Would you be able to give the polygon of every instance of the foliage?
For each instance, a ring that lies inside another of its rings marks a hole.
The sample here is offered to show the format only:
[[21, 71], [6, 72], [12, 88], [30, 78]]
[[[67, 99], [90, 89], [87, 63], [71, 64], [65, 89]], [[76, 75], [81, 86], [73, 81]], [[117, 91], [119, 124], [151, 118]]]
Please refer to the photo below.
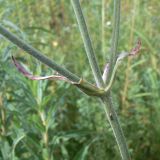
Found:
[[[11, 55], [16, 54], [17, 59], [20, 59], [26, 69], [31, 70], [37, 75], [50, 75], [51, 71], [7, 42], [0, 35], [0, 116], [0, 159], [5, 160], [13, 159], [18, 160], [32, 159], [39, 160], [81, 160], [85, 159], [92, 160], [115, 159], [119, 158], [116, 145], [113, 138], [111, 129], [105, 123], [106, 119], [98, 103], [92, 98], [86, 97], [80, 92], [76, 92], [75, 88], [63, 82], [47, 81], [30, 81], [17, 72], [11, 60]], [[159, 117], [160, 76], [158, 58], [159, 60], [159, 27], [158, 0], [140, 0], [122, 2], [122, 13], [119, 51], [128, 50], [132, 47], [138, 37], [142, 38], [142, 47], [141, 54], [132, 61], [129, 58], [119, 69], [115, 81], [115, 85], [113, 89], [114, 98], [118, 99], [117, 108], [128, 142], [133, 159], [139, 160], [143, 159], [150, 160], [159, 158], [160, 137]], [[70, 2], [65, 0], [57, 1], [47, 0], [42, 2], [31, 0], [0, 0], [0, 16], [1, 20], [5, 26], [40, 50], [42, 50], [50, 57], [74, 72], [91, 80], [90, 70], [87, 66], [87, 59], [83, 56], [84, 48], [78, 31]], [[101, 23], [101, 1], [82, 1], [83, 10], [88, 22], [96, 52], [102, 69], [109, 56], [110, 39], [112, 28], [111, 18], [113, 11], [113, 7], [111, 1], [106, 1], [105, 28], [105, 55], [101, 56]]]

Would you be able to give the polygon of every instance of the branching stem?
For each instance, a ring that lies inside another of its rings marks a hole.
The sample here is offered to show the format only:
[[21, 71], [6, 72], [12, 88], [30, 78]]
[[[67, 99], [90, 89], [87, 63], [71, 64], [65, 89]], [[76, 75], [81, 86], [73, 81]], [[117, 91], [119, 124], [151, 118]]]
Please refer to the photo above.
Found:
[[82, 81], [79, 77], [52, 61], [41, 53], [41, 52], [37, 50], [7, 30], [2, 26], [0, 24], [0, 34], [1, 34], [13, 43], [31, 55], [56, 71], [63, 76], [69, 79], [70, 81], [77, 82], [77, 85], [80, 85], [79, 89], [80, 88], [84, 90], [91, 91], [95, 92], [96, 96], [97, 96], [101, 99], [103, 103], [103, 107], [105, 111], [106, 115], [113, 130], [114, 135], [116, 140], [123, 160], [130, 160], [130, 157], [125, 138], [121, 127], [116, 113], [111, 94], [110, 88], [112, 84], [116, 69], [117, 69], [116, 63], [118, 42], [119, 34], [120, 9], [120, 0], [114, 0], [114, 16], [113, 31], [112, 38], [111, 55], [109, 67], [109, 72], [107, 76], [107, 80], [106, 84], [110, 86], [107, 88], [107, 92], [103, 92], [103, 90], [105, 87], [99, 67], [97, 62], [92, 44], [87, 27], [82, 11], [79, 0], [71, 0], [78, 23], [81, 34], [89, 61], [96, 83], [98, 87], [103, 88], [102, 90], [102, 95], [100, 90], [85, 82], [81, 83]]
[[50, 67], [56, 71], [60, 74], [72, 81], [75, 82], [79, 82], [80, 80], [80, 78], [66, 69], [62, 67], [53, 61], [52, 61], [47, 57], [41, 53], [41, 52], [34, 48], [30, 45], [26, 43], [26, 42], [19, 38], [17, 36], [10, 32], [6, 29], [0, 24], [0, 34], [1, 34], [6, 38], [16, 45], [20, 48], [22, 49], [34, 57], [39, 60], [43, 63]]
[[117, 54], [118, 42], [119, 36], [120, 20], [120, 8], [121, 0], [114, 0], [114, 9], [113, 24], [112, 40], [111, 43], [111, 50], [110, 61], [108, 75], [106, 83], [109, 83], [112, 73], [114, 66], [116, 62]]
[[[110, 88], [112, 84], [116, 69], [117, 69], [118, 63], [116, 67], [115, 65], [117, 57], [116, 55], [117, 53], [118, 41], [119, 35], [119, 31], [120, 11], [120, 0], [114, 0], [114, 18], [112, 39], [111, 54], [110, 62], [109, 67], [109, 71], [107, 79], [107, 85], [109, 81], [109, 89], [107, 86], [107, 93], [104, 95], [100, 97], [103, 103], [103, 106], [107, 117], [113, 130], [114, 135], [116, 140], [123, 160], [130, 160], [130, 157], [126, 143], [126, 141], [116, 113], [112, 98], [110, 92]], [[84, 17], [82, 11], [79, 0], [71, 0], [72, 4], [78, 23], [81, 34], [89, 61], [94, 77], [96, 81], [97, 86], [100, 87], [104, 88], [104, 83], [102, 77], [95, 55], [92, 44]], [[112, 118], [111, 120], [110, 116], [111, 114]]]
[[81, 34], [84, 44], [87, 56], [93, 73], [96, 83], [98, 86], [99, 87], [103, 88], [104, 86], [104, 84], [102, 78], [101, 72], [99, 68], [95, 54], [93, 47], [88, 30], [83, 14], [79, 0], [71, 0], [74, 11], [78, 22], [78, 24]]
[[16, 45], [20, 48], [22, 49], [34, 57], [39, 60], [43, 63], [50, 67], [54, 70], [58, 72], [61, 75], [68, 79], [73, 84], [79, 88], [85, 93], [88, 95], [96, 96], [101, 95], [104, 93], [104, 90], [100, 89], [93, 85], [88, 82], [88, 81], [85, 80], [81, 81], [83, 80], [71, 72], [64, 68], [59, 65], [44, 55], [39, 51], [28, 44], [23, 40], [19, 38], [15, 35], [6, 29], [1, 25], [0, 26], [0, 34], [1, 34], [6, 38]]

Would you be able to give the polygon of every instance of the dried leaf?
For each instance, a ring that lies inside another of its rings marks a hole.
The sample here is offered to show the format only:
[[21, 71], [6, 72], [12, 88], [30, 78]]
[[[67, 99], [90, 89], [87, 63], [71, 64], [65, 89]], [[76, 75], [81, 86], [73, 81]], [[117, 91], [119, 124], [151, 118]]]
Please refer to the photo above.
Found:
[[141, 47], [141, 40], [139, 38], [137, 42], [135, 49], [134, 47], [129, 54], [129, 56], [133, 56], [138, 55], [136, 54], [140, 51]]
[[43, 76], [35, 76], [30, 73], [12, 56], [12, 61], [13, 59], [14, 64], [19, 72], [23, 74], [26, 77], [32, 80], [47, 80], [45, 79], [52, 80], [62, 80], [70, 83], [74, 85], [80, 89], [82, 91], [88, 95], [93, 96], [97, 96], [102, 95], [104, 94], [104, 90], [100, 89], [93, 85], [82, 79], [77, 83], [75, 82], [73, 82], [67, 79], [66, 77], [58, 75], [45, 76], [41, 77]]
[[117, 62], [122, 60], [123, 59], [128, 56], [133, 56], [137, 55], [141, 48], [141, 41], [139, 38], [138, 40], [135, 47], [128, 53], [129, 52], [124, 52], [124, 51], [121, 53], [119, 55], [117, 59]]
[[62, 76], [58, 75], [43, 76], [35, 76], [30, 73], [19, 63], [18, 62], [12, 55], [12, 59], [14, 63], [14, 64], [19, 72], [21, 73], [26, 77], [32, 80], [47, 80], [45, 79], [52, 80], [61, 80], [72, 83], [71, 81], [70, 81], [66, 78]]

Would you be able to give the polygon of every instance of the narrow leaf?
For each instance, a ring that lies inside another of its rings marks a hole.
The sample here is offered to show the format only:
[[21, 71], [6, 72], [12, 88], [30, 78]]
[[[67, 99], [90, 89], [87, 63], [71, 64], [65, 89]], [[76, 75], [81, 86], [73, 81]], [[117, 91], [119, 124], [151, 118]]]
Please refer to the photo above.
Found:
[[52, 80], [62, 80], [66, 82], [68, 82], [74, 85], [80, 89], [82, 91], [88, 95], [93, 96], [98, 96], [104, 94], [104, 90], [102, 89], [100, 89], [93, 85], [82, 79], [77, 83], [77, 82], [70, 81], [70, 80], [63, 76], [58, 75], [42, 76], [44, 77], [40, 76], [35, 76], [30, 73], [12, 56], [12, 61], [13, 59], [14, 64], [19, 72], [23, 74], [26, 77], [32, 80], [47, 80], [45, 79]]
[[128, 56], [133, 56], [137, 55], [141, 48], [141, 41], [139, 38], [138, 40], [135, 47], [128, 53], [129, 52], [123, 52], [120, 54], [119, 55], [117, 59], [117, 61], [119, 61]]
[[137, 43], [135, 47], [136, 48], [133, 48], [129, 54], [130, 56], [134, 55], [132, 56], [136, 55], [138, 55], [136, 54], [140, 51], [141, 47], [141, 41], [142, 40], [138, 39]]
[[19, 72], [21, 73], [26, 77], [32, 80], [47, 80], [45, 79], [54, 80], [61, 80], [65, 81], [70, 82], [68, 79], [63, 76], [57, 75], [43, 76], [35, 76], [30, 73], [19, 63], [18, 62], [12, 55], [12, 59], [14, 63], [14, 64]]
[[138, 55], [136, 54], [140, 51], [141, 47], [141, 43], [140, 38], [137, 42], [136, 47], [135, 45], [135, 49], [134, 47], [130, 52], [131, 53], [126, 52], [122, 52], [118, 57], [117, 59], [114, 67], [113, 70], [110, 81], [109, 82], [106, 88], [105, 89], [106, 92], [109, 91], [109, 90], [111, 87], [113, 83], [117, 69], [119, 65], [125, 57], [129, 56], [133, 56]]

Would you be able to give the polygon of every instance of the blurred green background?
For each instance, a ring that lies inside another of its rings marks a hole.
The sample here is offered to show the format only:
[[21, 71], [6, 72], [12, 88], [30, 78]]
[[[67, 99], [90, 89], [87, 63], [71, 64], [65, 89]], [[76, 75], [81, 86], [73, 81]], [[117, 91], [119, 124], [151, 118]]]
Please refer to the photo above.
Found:
[[[0, 36], [0, 160], [112, 160], [120, 160], [119, 151], [109, 124], [106, 126], [106, 118], [102, 108], [100, 102], [83, 94], [74, 87], [64, 82], [52, 81], [32, 81], [27, 79], [21, 74], [17, 72], [11, 60], [11, 55], [14, 55], [23, 65], [27, 70], [36, 75], [49, 75], [55, 73], [53, 71], [10, 43]], [[124, 0], [121, 5], [122, 7], [119, 46], [118, 51], [130, 51], [139, 37], [142, 42], [142, 48], [139, 55], [133, 59], [124, 60], [123, 64], [119, 67], [113, 87], [113, 94], [117, 112], [121, 122], [133, 160], [160, 160], [160, 72], [160, 13], [159, 15], [160, 5], [159, 0]], [[94, 83], [93, 77], [86, 56], [82, 40], [77, 25], [74, 13], [71, 4], [69, 0], [0, 0], [0, 19], [2, 24], [8, 29], [44, 53], [49, 57], [78, 75]], [[81, 0], [82, 6], [86, 19], [99, 63], [102, 71], [109, 58], [112, 27], [113, 0]]]

